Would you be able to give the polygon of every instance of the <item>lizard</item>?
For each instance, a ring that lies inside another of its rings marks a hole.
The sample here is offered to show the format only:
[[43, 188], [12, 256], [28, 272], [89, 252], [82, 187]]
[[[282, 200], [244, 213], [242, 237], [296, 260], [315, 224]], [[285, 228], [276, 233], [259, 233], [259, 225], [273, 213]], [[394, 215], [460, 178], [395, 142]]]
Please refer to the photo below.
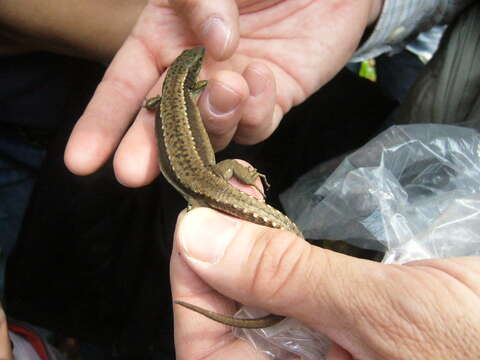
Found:
[[[195, 207], [209, 207], [256, 224], [289, 231], [302, 237], [302, 234], [295, 224], [283, 213], [262, 201], [241, 191], [227, 181], [233, 176], [243, 183], [254, 186], [259, 177], [266, 182], [264, 175], [259, 173], [253, 168], [245, 166], [234, 160], [225, 160], [216, 164], [214, 151], [204, 125], [196, 102], [208, 81], [196, 81], [201, 69], [205, 51], [204, 47], [195, 47], [184, 51], [176, 58], [167, 71], [162, 90], [162, 94], [146, 100], [144, 107], [155, 112], [155, 133], [157, 140], [160, 171], [166, 179], [187, 201], [189, 210]], [[283, 320], [284, 316], [272, 314], [257, 319], [240, 319], [206, 310], [192, 304], [180, 301], [173, 302], [190, 309], [223, 324], [239, 328], [263, 328], [271, 326]]]

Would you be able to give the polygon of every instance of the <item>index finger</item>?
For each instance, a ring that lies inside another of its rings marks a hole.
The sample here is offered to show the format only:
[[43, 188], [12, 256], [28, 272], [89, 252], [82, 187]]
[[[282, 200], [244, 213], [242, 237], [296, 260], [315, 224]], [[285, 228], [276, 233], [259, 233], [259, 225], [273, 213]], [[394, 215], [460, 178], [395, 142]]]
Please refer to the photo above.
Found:
[[86, 175], [94, 172], [106, 161], [118, 144], [129, 125], [140, 108], [148, 91], [158, 79], [160, 72], [149, 51], [140, 37], [136, 37], [133, 33], [127, 39], [116, 55], [96, 90], [92, 99], [75, 126], [67, 144], [64, 157], [65, 163], [69, 170], [78, 175]]

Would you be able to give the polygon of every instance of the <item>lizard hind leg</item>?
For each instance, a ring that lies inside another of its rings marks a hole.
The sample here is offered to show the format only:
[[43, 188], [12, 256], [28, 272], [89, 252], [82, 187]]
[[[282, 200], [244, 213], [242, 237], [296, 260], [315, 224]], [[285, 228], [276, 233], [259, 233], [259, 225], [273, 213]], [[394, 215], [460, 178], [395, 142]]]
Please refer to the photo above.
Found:
[[223, 178], [228, 181], [230, 178], [234, 177], [245, 185], [249, 185], [254, 186], [262, 195], [266, 195], [265, 194], [262, 188], [256, 184], [256, 180], [260, 177], [264, 184], [267, 189], [269, 188], [269, 184], [266, 179], [265, 175], [258, 172], [255, 168], [248, 166], [242, 164], [235, 160], [228, 159], [220, 162], [212, 166], [212, 170], [219, 176]]

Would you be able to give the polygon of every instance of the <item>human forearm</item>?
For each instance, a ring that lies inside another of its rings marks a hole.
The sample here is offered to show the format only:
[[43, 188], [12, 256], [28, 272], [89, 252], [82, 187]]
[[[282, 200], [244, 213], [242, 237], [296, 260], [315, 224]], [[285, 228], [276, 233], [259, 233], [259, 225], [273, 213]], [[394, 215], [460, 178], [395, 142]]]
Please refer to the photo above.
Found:
[[33, 50], [44, 50], [73, 55], [104, 61], [110, 60], [132, 28], [147, 0], [90, 0], [84, 1], [62, 0], [1, 0], [0, 5], [0, 53], [4, 53]]

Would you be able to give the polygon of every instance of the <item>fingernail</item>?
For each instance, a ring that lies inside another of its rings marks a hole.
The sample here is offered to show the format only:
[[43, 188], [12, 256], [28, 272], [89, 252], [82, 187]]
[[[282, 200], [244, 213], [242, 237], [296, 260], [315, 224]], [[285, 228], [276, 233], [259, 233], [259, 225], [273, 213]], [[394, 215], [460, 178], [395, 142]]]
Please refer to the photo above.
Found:
[[178, 229], [178, 235], [181, 247], [185, 250], [185, 255], [195, 260], [211, 264], [217, 263], [223, 256], [229, 244], [236, 234], [240, 224], [235, 219], [212, 210], [204, 208], [189, 211], [182, 219]]
[[223, 19], [216, 17], [212, 17], [207, 20], [203, 25], [202, 34], [203, 39], [208, 40], [209, 43], [216, 47], [218, 52], [218, 56], [222, 57], [227, 47], [230, 40], [231, 35], [231, 31]]
[[241, 96], [235, 91], [229, 87], [222, 83], [216, 82], [212, 82], [209, 90], [207, 94], [207, 102], [209, 110], [216, 116], [223, 116], [234, 111], [241, 103]]

